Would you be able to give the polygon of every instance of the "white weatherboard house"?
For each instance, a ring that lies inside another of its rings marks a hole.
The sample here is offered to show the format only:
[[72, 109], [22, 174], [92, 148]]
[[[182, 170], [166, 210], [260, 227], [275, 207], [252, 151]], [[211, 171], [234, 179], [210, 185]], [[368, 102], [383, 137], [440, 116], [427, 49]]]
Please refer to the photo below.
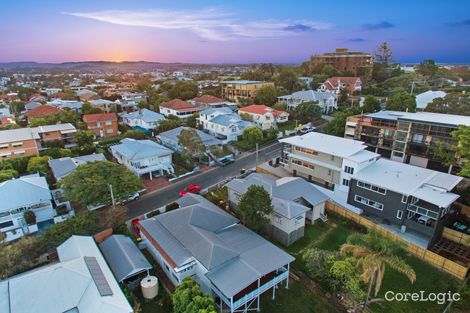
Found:
[[366, 150], [367, 146], [361, 141], [347, 139], [315, 132], [313, 132], [303, 135], [286, 138], [279, 140], [283, 145], [281, 157], [281, 165], [295, 176], [300, 176], [310, 181], [331, 189], [338, 190], [348, 191], [349, 185], [352, 175], [367, 166], [376, 161], [381, 155]]
[[232, 141], [236, 141], [246, 128], [255, 124], [245, 121], [237, 114], [228, 108], [210, 108], [201, 112], [198, 121], [199, 125], [202, 125], [203, 129], [210, 134], [215, 136], [223, 141], [224, 144]]
[[259, 310], [260, 296], [267, 291], [272, 291], [274, 298], [277, 287], [284, 283], [288, 288], [289, 270], [290, 264], [294, 258], [257, 234], [240, 224], [239, 220], [199, 195], [189, 193], [178, 200], [179, 208], [152, 218], [141, 221], [138, 225], [142, 238], [142, 242], [160, 265], [167, 276], [175, 285], [179, 285], [185, 277], [192, 277], [199, 283], [203, 292], [212, 296], [219, 298], [221, 309], [230, 312], [245, 312], [249, 310]]
[[291, 95], [287, 95], [278, 97], [278, 102], [286, 105], [288, 110], [295, 110], [300, 104], [309, 102], [313, 102], [317, 105], [321, 107], [323, 113], [329, 113], [337, 109], [337, 96], [330, 92], [322, 92], [311, 90], [305, 90], [292, 93]]
[[52, 196], [49, 187], [45, 178], [36, 174], [31, 175], [5, 181], [0, 184], [0, 231], [6, 235], [6, 241], [14, 240], [34, 231], [28, 226], [24, 217], [24, 212], [31, 211], [35, 213], [37, 223], [53, 219], [55, 212], [52, 203]]
[[14, 276], [0, 282], [0, 312], [5, 313], [118, 313], [132, 313], [133, 310], [121, 289], [92, 237], [78, 236], [72, 236], [57, 248], [59, 262], [49, 264]]
[[142, 128], [146, 130], [151, 130], [157, 128], [160, 121], [164, 120], [166, 118], [162, 114], [146, 109], [140, 109], [142, 110], [131, 112], [126, 114], [122, 117], [125, 124], [131, 127], [138, 127]]
[[124, 138], [119, 145], [111, 146], [110, 150], [114, 158], [121, 164], [127, 167], [130, 171], [139, 176], [146, 174], [149, 174], [151, 180], [155, 174], [159, 176], [165, 173], [173, 173], [174, 171], [172, 164], [172, 150], [150, 140], [137, 140], [128, 138]]
[[[160, 133], [157, 137], [163, 145], [168, 147], [177, 152], [183, 152], [183, 146], [179, 142], [179, 136], [182, 130], [189, 129], [193, 128], [181, 126], [170, 130]], [[192, 129], [197, 133], [203, 144], [207, 148], [215, 146], [221, 146], [222, 142], [218, 139], [211, 135], [197, 129]]]
[[273, 210], [267, 230], [272, 237], [286, 246], [288, 246], [304, 235], [305, 221], [306, 218], [313, 222], [319, 219], [326, 220], [325, 209], [325, 201], [329, 199], [327, 196], [310, 183], [301, 178], [295, 177], [287, 177], [278, 179], [274, 176], [263, 174], [254, 173], [243, 179], [234, 179], [227, 183], [229, 204], [234, 208], [239, 202], [241, 198], [252, 185], [262, 186], [270, 195], [272, 200]]

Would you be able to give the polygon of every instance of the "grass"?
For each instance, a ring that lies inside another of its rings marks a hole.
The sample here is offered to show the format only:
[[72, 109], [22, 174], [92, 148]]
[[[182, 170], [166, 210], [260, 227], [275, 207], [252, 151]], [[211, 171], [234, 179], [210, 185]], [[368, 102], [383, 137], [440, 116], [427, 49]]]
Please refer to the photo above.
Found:
[[[431, 292], [436, 293], [442, 293], [450, 291], [456, 291], [460, 283], [450, 275], [411, 255], [405, 255], [404, 257], [409, 264], [415, 269], [417, 280], [413, 285], [407, 278], [391, 268], [386, 268], [385, 275], [381, 290], [378, 296], [383, 299], [386, 291], [414, 293], [423, 290], [427, 294]], [[341, 245], [346, 242], [347, 237], [351, 234], [358, 231], [351, 223], [339, 217], [329, 215], [329, 219], [327, 223], [319, 222], [305, 227], [305, 236], [284, 250], [293, 255], [296, 259], [292, 266], [296, 269], [307, 273], [305, 263], [302, 259], [303, 252], [310, 247], [326, 250], [334, 251], [338, 251]], [[440, 305], [435, 302], [398, 302], [396, 301], [390, 302], [385, 301], [371, 306], [371, 312], [378, 313], [394, 312], [395, 313], [411, 313], [415, 312], [438, 313], [442, 312], [447, 304]], [[291, 312], [303, 312], [300, 308]], [[305, 306], [309, 306], [308, 302], [305, 302]], [[317, 283], [322, 285], [322, 281]]]
[[172, 304], [171, 299], [167, 292], [166, 292], [159, 281], [159, 293], [157, 297], [151, 300], [147, 300], [143, 298], [140, 288], [137, 288], [134, 292], [141, 305], [141, 313], [172, 313]]

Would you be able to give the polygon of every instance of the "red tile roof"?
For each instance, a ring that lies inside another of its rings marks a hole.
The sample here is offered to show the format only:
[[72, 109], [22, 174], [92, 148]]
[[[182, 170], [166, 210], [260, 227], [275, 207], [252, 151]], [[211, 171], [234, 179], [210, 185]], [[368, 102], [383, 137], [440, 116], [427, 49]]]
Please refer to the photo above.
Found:
[[35, 118], [48, 116], [56, 114], [63, 112], [64, 111], [56, 107], [48, 105], [42, 105], [32, 109], [25, 113], [26, 117], [29, 119]]
[[184, 111], [199, 110], [199, 108], [188, 102], [178, 99], [173, 99], [173, 100], [166, 102], [160, 104], [160, 107], [163, 107], [171, 109], [178, 111]]
[[84, 94], [79, 97], [81, 99], [79, 100], [85, 101], [96, 100], [100, 99], [100, 96], [96, 94], [92, 93], [87, 93], [85, 94]]
[[224, 100], [220, 98], [210, 95], [204, 95], [200, 97], [197, 97], [193, 99], [192, 100], [198, 103], [211, 103], [224, 102]]
[[99, 113], [97, 114], [87, 114], [83, 115], [83, 120], [85, 123], [92, 122], [96, 122], [113, 121], [117, 121], [117, 117], [115, 113]]
[[254, 104], [246, 107], [240, 108], [238, 111], [242, 113], [250, 113], [254, 114], [263, 115], [268, 112], [270, 112], [275, 116], [279, 116], [283, 114], [288, 114], [287, 112], [273, 109], [265, 105], [258, 105]]

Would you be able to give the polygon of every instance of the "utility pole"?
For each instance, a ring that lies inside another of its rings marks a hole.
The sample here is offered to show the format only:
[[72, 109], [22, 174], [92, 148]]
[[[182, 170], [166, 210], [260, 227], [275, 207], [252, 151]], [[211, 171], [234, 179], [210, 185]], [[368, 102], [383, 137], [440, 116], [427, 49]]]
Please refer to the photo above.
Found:
[[114, 211], [115, 208], [115, 202], [112, 186], [112, 184], [108, 184], [108, 185], [110, 192], [112, 203], [112, 207]]
[[258, 143], [256, 143], [256, 168], [258, 164]]

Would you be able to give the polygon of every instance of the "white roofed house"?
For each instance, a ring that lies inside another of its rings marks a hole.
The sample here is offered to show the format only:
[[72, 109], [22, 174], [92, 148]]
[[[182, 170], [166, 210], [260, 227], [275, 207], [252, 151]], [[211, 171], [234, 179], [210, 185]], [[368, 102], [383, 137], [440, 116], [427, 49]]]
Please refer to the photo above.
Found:
[[439, 98], [444, 98], [447, 94], [446, 92], [442, 91], [434, 91], [430, 90], [416, 95], [416, 108], [418, 111], [422, 111], [426, 109], [427, 105], [431, 103], [434, 99]]
[[72, 236], [57, 248], [58, 261], [14, 276], [0, 282], [0, 312], [5, 313], [91, 313], [132, 313], [133, 310], [116, 280], [92, 237], [78, 236]]
[[292, 93], [291, 95], [287, 95], [278, 97], [278, 102], [287, 106], [287, 110], [296, 110], [297, 106], [303, 103], [313, 102], [322, 108], [323, 113], [329, 113], [337, 109], [337, 96], [333, 93], [325, 91], [323, 92], [311, 90], [305, 90]]
[[[180, 127], [175, 128], [158, 134], [157, 139], [164, 145], [168, 147], [177, 152], [183, 152], [184, 147], [180, 144], [179, 139], [180, 132], [184, 130], [191, 129], [193, 128], [180, 126]], [[203, 144], [207, 149], [214, 146], [222, 146], [222, 141], [218, 139], [211, 135], [197, 129], [193, 129], [197, 134], [201, 140]]]
[[164, 120], [166, 117], [161, 114], [144, 108], [140, 110], [128, 113], [122, 116], [124, 123], [130, 127], [134, 127], [141, 128], [147, 131], [157, 128], [160, 121]]
[[254, 126], [252, 122], [245, 121], [237, 114], [232, 112], [232, 110], [228, 108], [211, 108], [200, 112], [200, 116], [197, 120], [206, 132], [222, 140], [224, 144], [229, 142], [238, 140], [238, 137], [242, 135], [245, 129], [250, 126]]
[[[15, 240], [25, 235], [38, 231], [37, 223], [53, 220], [55, 213], [52, 203], [52, 196], [49, 187], [45, 178], [37, 174], [33, 174], [15, 179], [8, 180], [0, 183], [0, 231], [6, 235], [6, 241]], [[36, 224], [28, 225], [24, 215], [27, 211], [32, 211], [36, 218]]]
[[118, 163], [122, 164], [127, 167], [130, 171], [139, 176], [149, 174], [151, 180], [155, 175], [159, 176], [165, 173], [173, 173], [172, 157], [173, 151], [161, 145], [150, 140], [137, 140], [128, 138], [124, 138], [119, 144], [110, 147], [111, 153]]
[[102, 161], [106, 160], [105, 156], [101, 153], [93, 154], [81, 156], [73, 157], [67, 157], [55, 159], [51, 159], [47, 162], [52, 172], [54, 177], [57, 181], [61, 179], [74, 171], [77, 167], [89, 162], [98, 161]]
[[305, 222], [306, 218], [313, 223], [319, 219], [326, 220], [325, 209], [325, 201], [329, 198], [325, 194], [312, 184], [299, 177], [286, 177], [278, 179], [274, 176], [263, 174], [254, 173], [243, 179], [234, 179], [227, 183], [228, 193], [228, 199], [231, 207], [235, 208], [241, 198], [252, 185], [262, 186], [271, 196], [273, 208], [273, 213], [270, 217], [270, 223], [266, 229], [270, 236], [286, 246], [288, 246], [300, 238], [304, 235]]
[[396, 226], [398, 233], [416, 233], [426, 239], [419, 243], [425, 248], [433, 244], [441, 235], [443, 227], [449, 223], [451, 215], [450, 210], [453, 203], [460, 197], [450, 191], [464, 178], [448, 174], [385, 159], [380, 159], [355, 173], [351, 178], [347, 203], [362, 209], [365, 214], [376, 218], [385, 227]]
[[294, 258], [257, 234], [240, 224], [239, 220], [199, 195], [189, 193], [177, 200], [179, 208], [139, 222], [138, 226], [142, 238], [142, 242], [174, 285], [179, 285], [185, 277], [192, 277], [199, 283], [203, 292], [217, 298], [222, 310], [233, 312], [239, 312], [259, 309], [260, 302], [259, 297], [266, 291], [272, 292], [274, 298], [277, 288], [285, 282], [285, 287], [288, 288], [289, 267]]
[[347, 191], [349, 186], [350, 180], [352, 175], [363, 168], [376, 161], [381, 155], [366, 150], [367, 146], [361, 141], [347, 139], [315, 132], [311, 132], [301, 136], [297, 136], [281, 139], [280, 141], [283, 145], [280, 162], [283, 167], [294, 176], [301, 176], [309, 181], [330, 189]]

